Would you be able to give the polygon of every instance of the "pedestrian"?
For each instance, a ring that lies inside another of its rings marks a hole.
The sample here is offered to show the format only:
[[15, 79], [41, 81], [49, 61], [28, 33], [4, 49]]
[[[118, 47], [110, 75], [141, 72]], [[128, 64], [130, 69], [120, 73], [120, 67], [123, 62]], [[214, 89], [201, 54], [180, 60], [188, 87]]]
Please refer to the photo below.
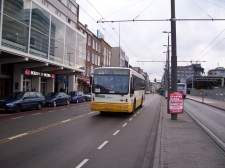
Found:
[[61, 86], [60, 91], [61, 92], [65, 91], [64, 90]]

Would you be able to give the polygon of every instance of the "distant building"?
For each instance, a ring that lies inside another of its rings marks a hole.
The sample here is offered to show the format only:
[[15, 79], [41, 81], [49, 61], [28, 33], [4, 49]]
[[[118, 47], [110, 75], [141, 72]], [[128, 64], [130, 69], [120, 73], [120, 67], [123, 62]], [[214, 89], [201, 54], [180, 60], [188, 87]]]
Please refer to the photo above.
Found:
[[216, 76], [225, 77], [225, 68], [221, 67], [217, 67], [217, 68], [209, 70], [207, 74], [207, 76]]

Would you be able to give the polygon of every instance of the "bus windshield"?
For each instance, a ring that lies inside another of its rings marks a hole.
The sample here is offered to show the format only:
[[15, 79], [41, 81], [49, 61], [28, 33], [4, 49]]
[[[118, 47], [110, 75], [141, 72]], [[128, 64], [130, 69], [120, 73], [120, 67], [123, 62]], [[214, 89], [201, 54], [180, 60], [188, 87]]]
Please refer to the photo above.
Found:
[[183, 83], [178, 83], [177, 86], [178, 89], [185, 89], [186, 85]]
[[128, 94], [129, 86], [129, 75], [106, 75], [96, 74], [93, 78], [92, 91], [93, 93], [98, 94]]

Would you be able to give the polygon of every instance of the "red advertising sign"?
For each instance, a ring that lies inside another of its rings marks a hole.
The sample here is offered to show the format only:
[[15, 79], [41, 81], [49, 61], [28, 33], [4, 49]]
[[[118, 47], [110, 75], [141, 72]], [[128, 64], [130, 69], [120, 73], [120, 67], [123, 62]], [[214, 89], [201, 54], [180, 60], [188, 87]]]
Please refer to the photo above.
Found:
[[184, 107], [183, 98], [183, 92], [170, 92], [169, 95], [169, 113], [172, 114], [176, 114], [183, 113], [183, 108], [184, 110], [183, 105]]

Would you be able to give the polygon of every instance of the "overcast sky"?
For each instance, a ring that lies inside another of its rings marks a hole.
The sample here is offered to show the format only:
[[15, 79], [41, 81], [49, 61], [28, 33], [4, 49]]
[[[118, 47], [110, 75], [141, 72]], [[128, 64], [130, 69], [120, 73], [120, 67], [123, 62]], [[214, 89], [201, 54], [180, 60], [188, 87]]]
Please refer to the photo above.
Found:
[[[149, 75], [151, 82], [155, 78], [159, 81], [162, 77], [165, 65], [165, 62], [137, 62], [140, 61], [166, 61], [166, 55], [167, 47], [163, 46], [168, 44], [168, 34], [162, 33], [164, 31], [171, 32], [171, 25], [169, 21], [138, 21], [130, 22], [129, 20], [165, 20], [171, 18], [171, 7], [170, 0], [88, 0], [79, 0], [75, 1], [80, 5], [80, 23], [88, 25], [88, 29], [96, 35], [98, 28], [104, 36], [105, 41], [113, 47], [118, 47], [120, 42], [121, 47], [125, 51], [127, 56], [129, 56], [130, 64], [135, 67], [139, 66]], [[192, 60], [194, 64], [197, 61], [206, 61], [204, 62], [198, 62], [205, 70], [205, 76], [209, 69], [213, 69], [219, 66], [225, 68], [225, 20], [223, 21], [176, 21], [177, 59], [179, 61], [190, 61], [188, 62], [177, 62], [177, 66], [182, 66], [191, 65]], [[225, 0], [175, 0], [176, 14], [176, 19], [225, 19]], [[128, 22], [102, 23], [97, 23], [97, 20], [108, 21], [121, 21], [128, 20]]]

